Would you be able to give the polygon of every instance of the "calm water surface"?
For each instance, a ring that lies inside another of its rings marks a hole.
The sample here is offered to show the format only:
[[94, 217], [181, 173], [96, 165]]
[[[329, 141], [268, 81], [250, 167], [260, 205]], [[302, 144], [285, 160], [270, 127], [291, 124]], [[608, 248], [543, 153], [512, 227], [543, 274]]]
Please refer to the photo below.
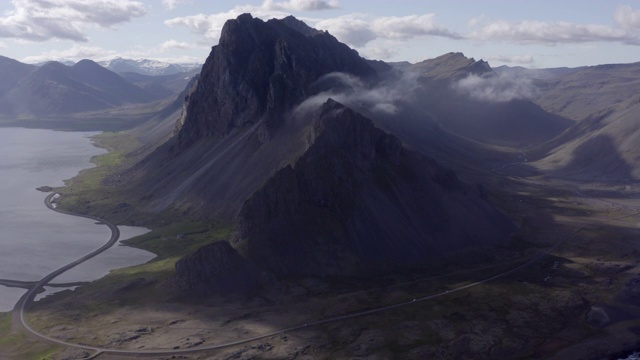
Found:
[[[37, 280], [56, 269], [94, 250], [104, 244], [110, 237], [110, 230], [105, 225], [97, 225], [92, 220], [60, 214], [47, 209], [43, 202], [46, 194], [36, 190], [40, 185], [58, 186], [63, 185], [63, 180], [75, 176], [80, 170], [91, 167], [90, 157], [106, 152], [92, 145], [89, 137], [97, 133], [61, 132], [47, 130], [12, 128], [0, 128], [0, 279], [23, 280]], [[77, 268], [62, 275], [52, 282], [65, 282], [93, 280], [106, 274], [110, 269], [144, 263], [155, 256], [148, 252], [124, 246], [116, 246]], [[10, 311], [25, 290], [0, 286], [0, 311]], [[134, 227], [121, 227], [121, 240], [145, 233], [147, 229]]]

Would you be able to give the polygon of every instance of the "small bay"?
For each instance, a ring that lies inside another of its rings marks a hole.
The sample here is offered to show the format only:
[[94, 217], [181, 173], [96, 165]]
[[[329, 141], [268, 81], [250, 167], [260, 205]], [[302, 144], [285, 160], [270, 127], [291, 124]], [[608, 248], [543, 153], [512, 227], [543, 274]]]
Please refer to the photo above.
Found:
[[[92, 156], [103, 154], [105, 150], [95, 147], [90, 138], [96, 132], [64, 132], [48, 130], [15, 128], [0, 128], [0, 279], [24, 281], [34, 281], [103, 245], [112, 235], [106, 226], [97, 224], [93, 220], [61, 214], [47, 209], [44, 205], [45, 193], [36, 190], [40, 185], [61, 186], [64, 180], [75, 176], [79, 171], [94, 166], [89, 162]], [[152, 253], [129, 247], [117, 246], [82, 265], [82, 271], [62, 275], [52, 282], [69, 281], [86, 281], [95, 279], [107, 273], [110, 269], [143, 263], [154, 257]], [[26, 289], [11, 288], [0, 285], [0, 311], [10, 311]], [[143, 234], [148, 229], [126, 227], [122, 239]]]

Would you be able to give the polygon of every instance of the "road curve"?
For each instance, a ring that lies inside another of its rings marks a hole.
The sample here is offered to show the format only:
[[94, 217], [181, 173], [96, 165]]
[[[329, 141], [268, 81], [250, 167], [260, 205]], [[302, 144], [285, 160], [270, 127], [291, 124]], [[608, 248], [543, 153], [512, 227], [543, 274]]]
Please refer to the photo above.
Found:
[[111, 223], [94, 216], [77, 214], [53, 206], [52, 200], [57, 193], [51, 193], [44, 200], [45, 205], [51, 210], [64, 214], [86, 218], [97, 221], [100, 224], [106, 225], [111, 230], [111, 237], [103, 246], [88, 254], [50, 273], [34, 284], [20, 299], [14, 308], [14, 312], [18, 311], [20, 323], [29, 333], [36, 337], [46, 341], [62, 345], [91, 350], [99, 352], [100, 350], [94, 347], [71, 343], [52, 338], [36, 331], [26, 322], [24, 313], [39, 291], [56, 277], [86, 261], [98, 255], [116, 244], [120, 236], [120, 232], [117, 226]]
[[417, 302], [425, 301], [484, 284], [491, 281], [504, 277], [531, 265], [548, 255], [558, 247], [583, 229], [582, 227], [565, 236], [553, 247], [524, 263], [501, 273], [473, 283], [438, 293], [395, 304], [319, 320], [270, 332], [257, 336], [236, 341], [187, 349], [165, 349], [129, 350], [109, 348], [73, 343], [47, 336], [33, 329], [27, 322], [24, 315], [29, 306], [33, 301], [39, 290], [45, 286], [56, 277], [76, 266], [98, 255], [111, 247], [118, 241], [120, 234], [118, 227], [109, 222], [93, 216], [76, 214], [53, 206], [52, 199], [57, 194], [53, 193], [45, 197], [45, 204], [49, 209], [63, 214], [82, 217], [94, 220], [109, 227], [112, 233], [108, 242], [98, 249], [73, 262], [66, 265], [54, 271], [35, 283], [21, 298], [14, 308], [14, 313], [18, 312], [20, 324], [33, 336], [42, 340], [59, 345], [92, 351], [95, 353], [87, 359], [93, 359], [102, 354], [129, 356], [171, 355], [191, 353], [224, 348], [251, 342], [297, 330], [301, 330], [312, 326], [324, 324], [381, 312], [400, 307], [408, 306]]

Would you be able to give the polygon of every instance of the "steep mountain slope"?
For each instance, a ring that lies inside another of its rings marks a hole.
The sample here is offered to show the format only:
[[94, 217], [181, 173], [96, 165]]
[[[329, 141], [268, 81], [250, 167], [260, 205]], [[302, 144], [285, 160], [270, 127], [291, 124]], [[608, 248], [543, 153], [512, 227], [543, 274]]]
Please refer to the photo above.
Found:
[[630, 64], [617, 64], [586, 67], [574, 72], [548, 80], [540, 96], [536, 97], [535, 101], [548, 111], [555, 113], [575, 121], [579, 121], [591, 117], [597, 114], [603, 114], [613, 109], [638, 102], [638, 89], [640, 85], [640, 62]]
[[157, 99], [140, 88], [126, 81], [116, 74], [89, 60], [83, 60], [72, 66], [67, 66], [57, 62], [50, 62], [35, 69], [15, 83], [4, 95], [0, 101], [2, 105], [0, 111], [4, 114], [16, 116], [32, 115], [37, 116], [54, 116], [87, 111], [107, 109], [128, 104], [138, 104], [152, 101]]
[[275, 171], [288, 164], [304, 150], [307, 144], [304, 123], [284, 120], [291, 116], [290, 111], [307, 96], [313, 93], [312, 84], [325, 75], [337, 71], [349, 73], [368, 79], [376, 79], [376, 73], [357, 53], [327, 33], [317, 33], [308, 37], [278, 20], [261, 21], [246, 14], [225, 23], [219, 44], [213, 48], [197, 82], [188, 94], [176, 131], [176, 135], [123, 177], [121, 181], [134, 185], [136, 195], [143, 198], [150, 211], [173, 209], [204, 217], [234, 217], [245, 199], [258, 189]]
[[520, 88], [521, 84], [507, 81], [501, 78], [493, 72], [486, 62], [467, 58], [462, 53], [452, 53], [413, 65], [411, 71], [420, 74], [417, 91], [413, 101], [417, 106], [415, 111], [420, 114], [429, 114], [438, 125], [447, 131], [471, 140], [496, 145], [519, 146], [546, 141], [556, 136], [570, 126], [572, 122], [559, 116], [547, 112], [526, 98], [527, 94]]
[[268, 132], [282, 122], [284, 114], [312, 93], [311, 85], [322, 76], [334, 72], [344, 72], [365, 78], [376, 76], [375, 71], [354, 51], [327, 33], [304, 34], [292, 28], [284, 21], [271, 20], [265, 22], [245, 14], [225, 23], [218, 45], [213, 48], [203, 68], [197, 85], [190, 97], [178, 135], [179, 146], [184, 149], [203, 137], [221, 138], [233, 129], [260, 122], [261, 137], [268, 136]]
[[240, 236], [245, 241], [240, 246], [252, 262], [279, 275], [339, 276], [368, 273], [402, 267], [418, 266], [425, 260], [473, 247], [487, 246], [505, 242], [514, 227], [508, 218], [475, 195], [473, 190], [459, 181], [453, 172], [441, 167], [435, 162], [404, 149], [399, 139], [376, 128], [370, 120], [332, 100], [328, 100], [312, 117], [311, 146], [295, 163], [280, 170], [242, 206]]
[[[535, 84], [521, 84], [501, 78], [493, 72], [486, 62], [468, 58], [460, 53], [451, 53], [411, 65], [405, 65], [402, 71], [397, 70], [386, 72], [381, 82], [369, 87], [352, 80], [344, 81], [342, 88], [327, 94], [373, 120], [376, 126], [397, 136], [412, 150], [425, 154], [452, 168], [471, 181], [477, 177], [477, 171], [487, 171], [512, 160], [510, 151], [503, 152], [500, 148], [523, 148], [549, 141], [560, 134], [574, 123], [570, 120], [547, 112], [527, 98], [535, 89]], [[492, 94], [493, 98], [485, 95]]]
[[633, 181], [640, 178], [640, 103], [637, 90], [640, 85], [640, 62], [632, 64], [604, 65], [584, 68], [573, 73], [557, 77], [547, 82], [544, 91], [534, 100], [544, 108], [575, 120], [576, 124], [563, 135], [551, 143], [551, 147], [547, 156], [532, 165], [537, 168], [560, 177], [566, 177], [613, 182]]
[[[135, 166], [111, 179], [113, 184], [129, 189], [130, 204], [151, 212], [186, 215], [191, 219], [239, 224], [238, 240], [233, 247], [211, 245], [182, 260], [172, 281], [179, 287], [205, 292], [229, 288], [230, 284], [224, 280], [229, 271], [211, 263], [229, 263], [242, 279], [245, 274], [255, 286], [259, 274], [246, 266], [257, 266], [263, 271], [285, 276], [361, 275], [375, 268], [382, 272], [417, 266], [424, 260], [475, 247], [484, 247], [506, 242], [513, 227], [511, 221], [476, 194], [475, 188], [463, 184], [454, 173], [426, 157], [404, 148], [400, 139], [375, 127], [372, 121], [334, 100], [317, 101], [327, 94], [344, 88], [344, 79], [373, 90], [383, 80], [370, 63], [326, 32], [314, 31], [295, 19], [261, 21], [246, 14], [225, 23], [219, 44], [213, 47], [198, 79], [188, 91], [173, 137], [158, 147]], [[375, 64], [390, 77], [394, 75], [389, 65]]]
[[0, 98], [20, 81], [30, 73], [36, 69], [36, 66], [25, 64], [6, 57], [0, 56], [0, 79], [3, 79], [0, 83]]

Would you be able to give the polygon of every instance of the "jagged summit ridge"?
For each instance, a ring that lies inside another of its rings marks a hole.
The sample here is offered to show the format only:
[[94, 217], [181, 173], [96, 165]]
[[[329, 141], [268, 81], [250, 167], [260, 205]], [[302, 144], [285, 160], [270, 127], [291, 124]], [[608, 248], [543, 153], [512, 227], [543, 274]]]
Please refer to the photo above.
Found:
[[225, 22], [218, 45], [214, 46], [203, 68], [199, 81], [188, 97], [183, 115], [178, 125], [178, 147], [184, 149], [199, 139], [209, 137], [220, 138], [232, 129], [262, 121], [262, 134], [267, 134], [282, 123], [284, 114], [310, 95], [309, 87], [322, 76], [332, 72], [344, 72], [363, 78], [374, 78], [377, 74], [358, 53], [325, 32], [316, 32], [292, 18], [285, 20], [272, 19], [266, 22], [246, 14]]

